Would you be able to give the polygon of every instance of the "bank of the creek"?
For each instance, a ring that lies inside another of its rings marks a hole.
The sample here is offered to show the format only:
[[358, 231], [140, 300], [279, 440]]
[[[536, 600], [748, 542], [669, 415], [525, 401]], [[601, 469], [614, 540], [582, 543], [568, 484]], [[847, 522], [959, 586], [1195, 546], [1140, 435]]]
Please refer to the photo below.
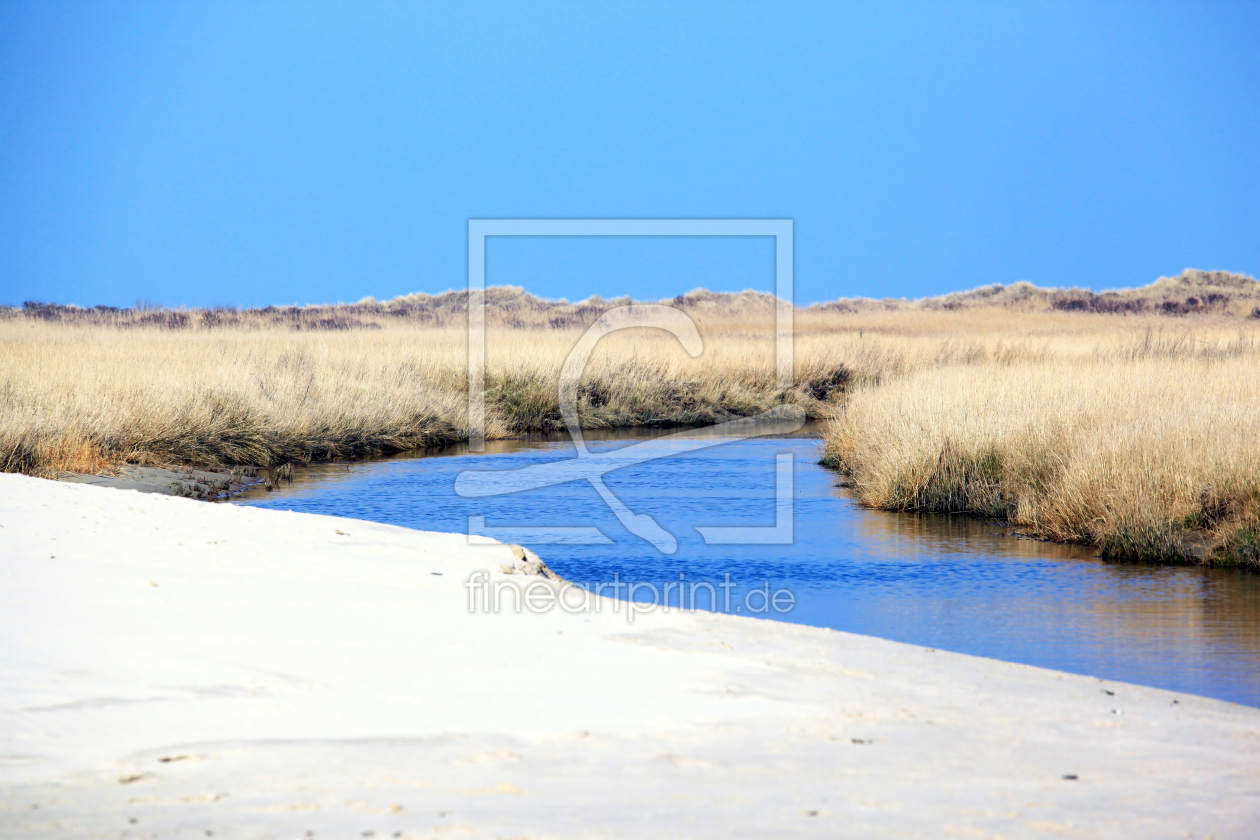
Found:
[[[456, 478], [465, 471], [512, 470], [576, 456], [567, 438], [490, 442], [482, 455], [459, 446], [364, 462], [314, 465], [294, 470], [292, 482], [271, 492], [250, 488], [233, 503], [350, 517], [432, 531], [476, 530], [534, 548], [559, 575], [586, 587], [615, 581], [663, 584], [683, 578], [687, 583], [735, 581], [729, 610], [747, 614], [749, 588], [790, 589], [796, 603], [789, 612], [767, 614], [779, 619], [1260, 706], [1260, 576], [1233, 570], [1106, 563], [1090, 548], [1030, 540], [1001, 525], [960, 516], [893, 513], [861, 509], [833, 473], [817, 465], [822, 443], [812, 436], [734, 441], [618, 469], [603, 476], [608, 489], [635, 514], [647, 514], [678, 540], [678, 551], [668, 555], [625, 529], [588, 480], [497, 496], [468, 499], [455, 493]], [[792, 455], [792, 544], [707, 545], [696, 527], [775, 525], [776, 455]], [[622, 447], [671, 432], [642, 430], [589, 436], [593, 452]], [[601, 544], [578, 544], [556, 528], [596, 528], [609, 539]], [[700, 589], [698, 606], [706, 606], [707, 590]]]

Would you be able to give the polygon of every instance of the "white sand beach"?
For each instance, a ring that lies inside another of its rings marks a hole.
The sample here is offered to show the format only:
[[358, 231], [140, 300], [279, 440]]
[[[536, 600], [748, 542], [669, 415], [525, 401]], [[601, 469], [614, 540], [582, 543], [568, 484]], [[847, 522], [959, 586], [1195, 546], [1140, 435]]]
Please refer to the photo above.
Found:
[[476, 571], [528, 585], [544, 579], [502, 573], [515, 560], [509, 546], [472, 546], [463, 535], [429, 533], [347, 519], [263, 510], [5, 474], [0, 477], [0, 831], [3, 837], [860, 837], [1252, 837], [1260, 815], [1260, 709], [803, 626], [700, 612], [655, 611], [633, 618], [609, 600], [582, 611], [470, 613], [467, 580]]

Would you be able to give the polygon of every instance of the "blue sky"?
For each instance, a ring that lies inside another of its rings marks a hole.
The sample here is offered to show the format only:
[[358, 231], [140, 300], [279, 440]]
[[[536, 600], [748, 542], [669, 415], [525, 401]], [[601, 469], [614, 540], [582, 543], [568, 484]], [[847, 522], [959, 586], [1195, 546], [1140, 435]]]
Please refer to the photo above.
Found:
[[[913, 297], [1014, 280], [1098, 288], [1139, 285], [1190, 266], [1260, 274], [1260, 3], [689, 3], [0, 3], [0, 7], [0, 304], [32, 299], [125, 306], [140, 298], [169, 305], [329, 302], [459, 287], [465, 282], [466, 220], [471, 217], [785, 217], [795, 219], [797, 303], [854, 295]], [[651, 299], [702, 286], [717, 289], [770, 288], [773, 264], [769, 240], [496, 240], [488, 257], [488, 282], [517, 284], [546, 297], [629, 294]]]

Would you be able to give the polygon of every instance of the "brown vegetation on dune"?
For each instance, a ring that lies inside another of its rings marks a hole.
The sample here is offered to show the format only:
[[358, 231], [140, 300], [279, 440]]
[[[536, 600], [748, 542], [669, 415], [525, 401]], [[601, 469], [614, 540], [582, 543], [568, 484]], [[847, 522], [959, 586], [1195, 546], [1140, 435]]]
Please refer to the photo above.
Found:
[[1008, 285], [997, 284], [968, 291], [914, 301], [859, 299], [840, 300], [810, 307], [821, 311], [861, 312], [866, 311], [920, 309], [949, 311], [998, 307], [1024, 312], [1052, 310], [1106, 314], [1171, 316], [1206, 315], [1253, 317], [1260, 311], [1260, 282], [1248, 276], [1227, 272], [1186, 269], [1182, 274], [1171, 278], [1162, 278], [1145, 287], [1096, 293], [1083, 288], [1040, 288], [1024, 281]]
[[[1180, 275], [1140, 288], [1099, 293], [1077, 288], [1040, 288], [1026, 282], [981, 287], [974, 290], [918, 300], [848, 298], [798, 309], [798, 317], [925, 311], [961, 311], [997, 307], [1023, 312], [1063, 311], [1108, 314], [1175, 316], [1191, 315], [1260, 318], [1260, 283], [1250, 277], [1227, 272], [1187, 269]], [[284, 329], [295, 331], [375, 330], [391, 326], [462, 327], [466, 324], [467, 291], [450, 291], [437, 295], [417, 293], [382, 302], [370, 298], [351, 304], [271, 306], [251, 309], [220, 307], [201, 309], [165, 309], [142, 303], [126, 308], [107, 306], [84, 307], [28, 301], [20, 308], [0, 306], [0, 321], [177, 330]], [[612, 307], [642, 302], [627, 297], [608, 299], [595, 296], [576, 303], [538, 298], [517, 287], [486, 288], [486, 325], [511, 328], [583, 329]], [[740, 315], [771, 313], [774, 297], [758, 292], [724, 293], [698, 289], [654, 303], [679, 307], [698, 319], [734, 323]]]

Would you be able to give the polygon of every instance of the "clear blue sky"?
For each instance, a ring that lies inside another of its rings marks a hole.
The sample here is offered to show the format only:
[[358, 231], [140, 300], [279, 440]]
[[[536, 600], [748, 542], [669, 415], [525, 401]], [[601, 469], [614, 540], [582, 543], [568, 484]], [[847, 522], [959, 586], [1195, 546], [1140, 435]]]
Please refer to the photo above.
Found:
[[[1260, 273], [1260, 3], [616, 3], [265, 3], [4, 2], [0, 4], [0, 304], [33, 299], [127, 305], [140, 298], [171, 305], [326, 302], [460, 287], [465, 281], [466, 220], [471, 217], [789, 217], [796, 221], [797, 303], [854, 295], [912, 297], [1017, 280], [1098, 288], [1143, 284], [1188, 266]], [[694, 288], [770, 287], [772, 251], [767, 240], [498, 241], [490, 248], [489, 283], [514, 283], [547, 297], [628, 294], [650, 299]]]

